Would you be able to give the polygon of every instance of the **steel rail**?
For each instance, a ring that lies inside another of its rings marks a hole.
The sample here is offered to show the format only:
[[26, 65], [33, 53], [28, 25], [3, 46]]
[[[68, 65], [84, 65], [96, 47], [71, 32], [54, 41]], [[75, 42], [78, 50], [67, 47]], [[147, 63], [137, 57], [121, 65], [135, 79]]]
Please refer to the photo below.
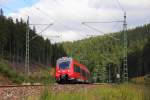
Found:
[[9, 87], [7, 88], [12, 87], [33, 87], [36, 86], [34, 87], [39, 86], [47, 86], [45, 85], [0, 85], [0, 88], [5, 88]]

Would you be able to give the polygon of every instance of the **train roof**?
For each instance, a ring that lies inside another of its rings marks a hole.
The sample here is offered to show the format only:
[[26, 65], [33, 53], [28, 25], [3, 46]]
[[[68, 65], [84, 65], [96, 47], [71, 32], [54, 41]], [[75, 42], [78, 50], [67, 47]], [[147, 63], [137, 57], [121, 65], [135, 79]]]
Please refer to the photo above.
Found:
[[70, 57], [62, 57], [57, 60], [72, 60], [72, 58]]

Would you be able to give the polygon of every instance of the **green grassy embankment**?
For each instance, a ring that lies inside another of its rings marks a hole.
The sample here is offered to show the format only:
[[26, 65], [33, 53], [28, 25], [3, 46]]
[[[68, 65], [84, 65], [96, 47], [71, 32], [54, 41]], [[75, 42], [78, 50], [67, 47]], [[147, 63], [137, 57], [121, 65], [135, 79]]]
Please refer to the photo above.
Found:
[[[0, 59], [0, 72], [1, 76], [2, 76], [13, 83], [17, 83], [18, 84], [22, 83], [25, 79], [26, 78], [22, 75], [17, 74], [16, 71], [13, 70], [10, 66], [9, 62], [5, 60]], [[7, 84], [7, 83], [6, 82], [6, 84]]]
[[82, 90], [79, 92], [75, 92], [71, 93], [68, 91], [54, 93], [53, 91], [48, 91], [46, 88], [44, 91], [41, 95], [40, 100], [150, 100], [150, 97], [148, 93], [150, 92], [148, 87], [142, 86], [143, 85], [127, 84], [123, 84], [121, 85], [115, 85], [109, 86], [105, 85], [101, 86], [97, 86], [94, 88], [90, 89], [86, 89]]
[[[35, 71], [34, 75], [33, 73], [28, 77], [22, 73], [21, 72], [24, 72], [22, 71], [18, 72], [13, 69], [9, 61], [1, 59], [0, 60], [0, 78], [1, 76], [0, 81], [0, 85], [13, 84], [21, 84], [25, 82], [26, 83], [40, 83], [47, 84], [54, 83], [55, 80], [54, 79], [51, 75], [50, 77], [49, 70], [45, 68], [45, 69], [40, 68], [39, 66], [38, 71], [38, 72]], [[34, 70], [36, 70], [35, 68]]]

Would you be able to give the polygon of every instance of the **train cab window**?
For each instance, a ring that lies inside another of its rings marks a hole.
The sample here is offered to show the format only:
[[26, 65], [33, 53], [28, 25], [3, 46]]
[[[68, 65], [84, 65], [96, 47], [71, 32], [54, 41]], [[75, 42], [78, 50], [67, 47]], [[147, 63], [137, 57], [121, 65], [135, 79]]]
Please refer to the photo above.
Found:
[[70, 66], [70, 61], [65, 61], [67, 62], [62, 62], [59, 64], [59, 68], [62, 69], [68, 69]]

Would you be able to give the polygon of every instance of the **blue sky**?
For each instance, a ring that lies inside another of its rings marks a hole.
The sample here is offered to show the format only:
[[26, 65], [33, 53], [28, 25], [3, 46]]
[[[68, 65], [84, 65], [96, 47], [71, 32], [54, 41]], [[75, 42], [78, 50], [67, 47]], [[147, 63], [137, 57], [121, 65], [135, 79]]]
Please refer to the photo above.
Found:
[[4, 8], [3, 9], [5, 13], [5, 15], [7, 15], [11, 13], [18, 12], [19, 9], [20, 11], [20, 9], [25, 7], [29, 7], [38, 2], [40, 0], [4, 0], [6, 1], [2, 0], [2, 3], [1, 0], [0, 1], [1, 3], [0, 4], [0, 8]]
[[[101, 33], [86, 26], [81, 23], [83, 22], [92, 21], [96, 22], [103, 21], [122, 20], [123, 18], [123, 14], [122, 7], [125, 11], [126, 9], [127, 17], [128, 28], [131, 28], [145, 24], [150, 23], [150, 0], [0, 0], [0, 8], [2, 4], [4, 6], [6, 7], [2, 7], [6, 16], [10, 16], [14, 19], [17, 18], [21, 18], [25, 21], [27, 20], [27, 16], [31, 17], [30, 18], [30, 23], [46, 24], [50, 24], [53, 23], [53, 25], [41, 34], [46, 38], [50, 38], [49, 39], [55, 42], [68, 41], [72, 41], [86, 38], [90, 35], [99, 35], [108, 34], [108, 33], [117, 31], [122, 30], [122, 23], [106, 24], [91, 24], [89, 25], [99, 30], [103, 31], [103, 33]], [[37, 32], [39, 32], [47, 26], [35, 26], [37, 30]], [[62, 38], [54, 38], [52, 37], [56, 37], [56, 35], [60, 37]], [[117, 2], [119, 1], [120, 3]], [[11, 9], [13, 10], [8, 10]]]

